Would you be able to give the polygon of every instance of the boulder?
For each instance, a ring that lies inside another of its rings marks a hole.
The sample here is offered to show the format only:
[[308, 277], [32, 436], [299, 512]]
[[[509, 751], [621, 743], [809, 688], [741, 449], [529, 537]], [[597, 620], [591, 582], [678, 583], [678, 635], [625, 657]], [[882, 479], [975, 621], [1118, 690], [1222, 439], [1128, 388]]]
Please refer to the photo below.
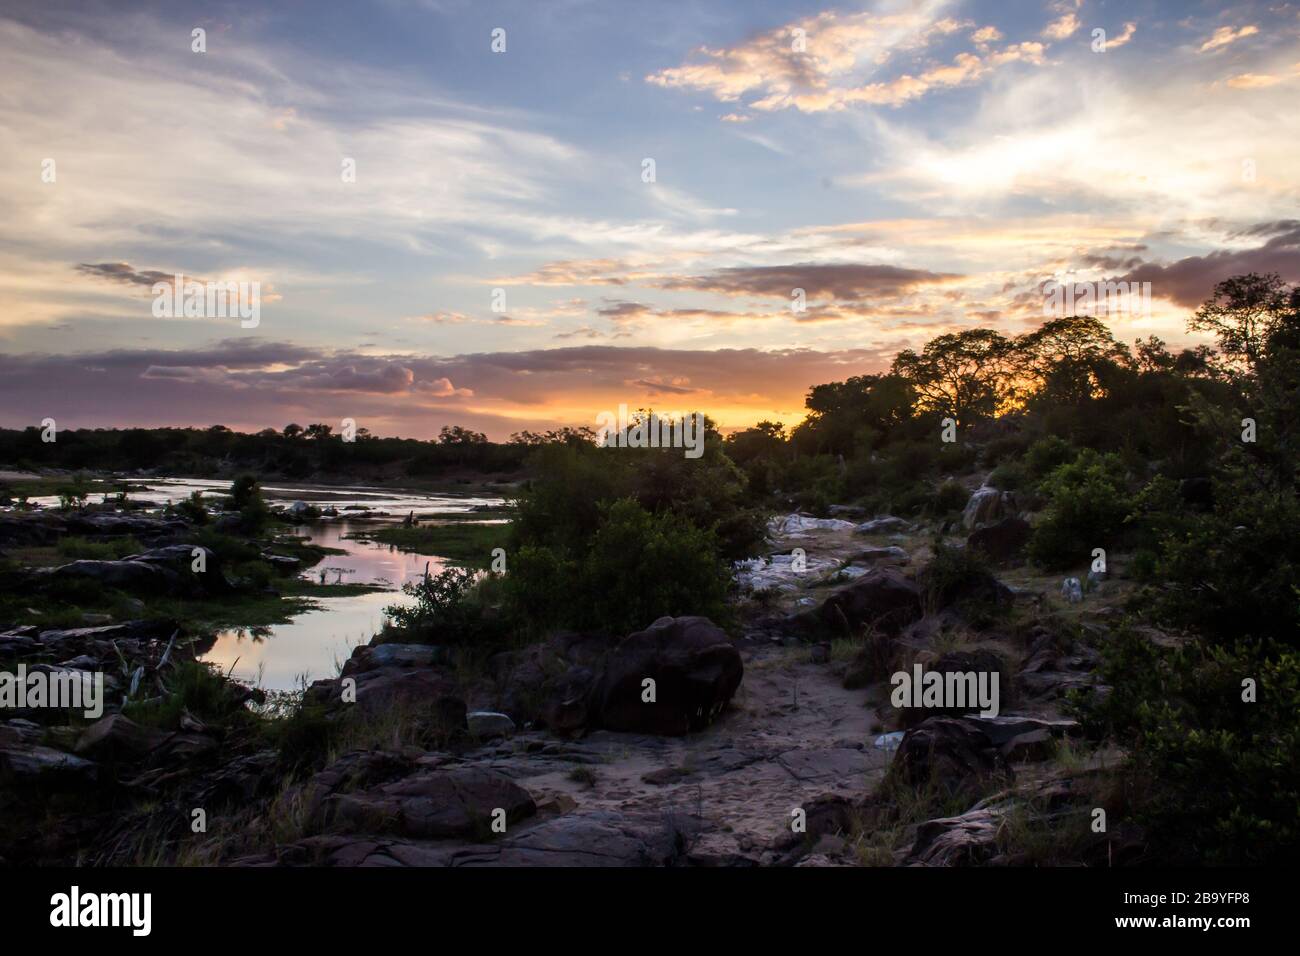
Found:
[[911, 530], [912, 525], [904, 519], [894, 516], [880, 516], [858, 525], [854, 529], [856, 534], [877, 535], [901, 533], [905, 533]]
[[[328, 680], [315, 681], [305, 692], [305, 699], [336, 712], [349, 713], [352, 708], [366, 716], [383, 715], [396, 708], [425, 716], [449, 732], [465, 730], [467, 708], [453, 681], [447, 676], [431, 668], [408, 668], [389, 666]], [[355, 680], [355, 702], [344, 701], [344, 680]]]
[[121, 536], [130, 535], [144, 539], [184, 533], [189, 529], [184, 521], [177, 519], [163, 520], [149, 517], [87, 512], [73, 515], [67, 519], [67, 530], [69, 534], [85, 536]]
[[45, 546], [53, 544], [66, 533], [65, 521], [47, 512], [34, 512], [32, 513], [16, 513], [0, 515], [0, 544], [8, 546]]
[[1067, 719], [1047, 719], [1021, 715], [1001, 714], [995, 717], [985, 717], [970, 715], [963, 718], [985, 734], [995, 746], [1004, 747], [1011, 741], [1020, 736], [1040, 731], [1044, 731], [1055, 737], [1071, 736], [1080, 733], [1080, 726], [1076, 721]]
[[[208, 548], [190, 544], [178, 544], [153, 549], [126, 557], [125, 561], [142, 563], [168, 569], [179, 577], [193, 593], [221, 594], [232, 590], [223, 573], [220, 557]], [[201, 557], [203, 572], [194, 571], [195, 564]]]
[[93, 784], [98, 780], [98, 765], [91, 761], [64, 751], [26, 741], [18, 741], [7, 745], [0, 739], [0, 782], [51, 784], [76, 788]]
[[974, 530], [984, 525], [995, 523], [1004, 517], [1014, 515], [1017, 506], [1013, 492], [1004, 491], [985, 485], [974, 492], [965, 507], [962, 518], [962, 526], [969, 531]]
[[896, 546], [889, 546], [877, 548], [868, 548], [852, 555], [849, 560], [853, 563], [861, 563], [873, 565], [907, 565], [910, 561], [910, 555], [903, 549]]
[[1008, 561], [1018, 556], [1028, 541], [1032, 530], [1028, 522], [1017, 516], [1010, 516], [993, 523], [979, 527], [968, 536], [967, 545], [968, 549], [981, 551], [991, 560], [997, 562]]
[[35, 572], [38, 581], [48, 581], [56, 586], [71, 581], [92, 581], [105, 586], [135, 593], [154, 594], [173, 594], [183, 589], [181, 577], [173, 572], [160, 566], [142, 562], [82, 559], [51, 569], [39, 569]]
[[504, 774], [479, 768], [463, 767], [419, 772], [368, 791], [344, 793], [329, 798], [325, 813], [335, 828], [351, 832], [378, 834], [388, 833], [415, 838], [491, 837], [495, 811], [503, 810], [507, 826], [536, 813], [536, 806], [530, 794]]
[[811, 531], [848, 531], [854, 529], [854, 523], [848, 520], [833, 518], [821, 519], [802, 514], [793, 514], [774, 518], [769, 522], [768, 531], [773, 536], [803, 535]]
[[1004, 816], [1002, 810], [986, 807], [972, 810], [959, 816], [929, 820], [918, 827], [914, 843], [904, 863], [910, 866], [955, 866], [978, 865], [986, 863], [998, 854], [997, 838]]
[[101, 761], [137, 760], [146, 756], [162, 744], [168, 735], [159, 731], [136, 724], [124, 715], [118, 713], [101, 718], [83, 732], [77, 742], [75, 749], [76, 753]]
[[894, 634], [922, 616], [920, 592], [916, 584], [894, 569], [877, 569], [869, 572], [827, 598], [820, 606], [796, 613], [790, 619], [790, 625], [806, 630], [856, 634], [863, 626], [872, 626], [883, 633]]
[[931, 717], [906, 733], [895, 754], [890, 772], [912, 787], [925, 787], [932, 784], [949, 793], [968, 792], [978, 788], [979, 782], [990, 777], [1013, 777], [1012, 772], [1004, 757], [983, 732], [966, 721], [948, 717]]
[[589, 720], [588, 699], [597, 680], [606, 655], [615, 643], [609, 636], [596, 633], [561, 632], [548, 639], [517, 651], [501, 652], [490, 659], [489, 666], [500, 688], [496, 706], [519, 724], [532, 724], [545, 727], [560, 735], [576, 732], [586, 726]]
[[341, 671], [341, 676], [351, 676], [384, 667], [430, 667], [447, 661], [449, 656], [445, 647], [436, 645], [395, 643], [357, 646]]
[[466, 721], [469, 734], [474, 737], [481, 739], [513, 735], [517, 727], [508, 715], [501, 713], [486, 711], [475, 711], [467, 714]]
[[[704, 617], [666, 617], [621, 641], [608, 655], [588, 706], [596, 724], [610, 730], [678, 735], [706, 727], [723, 710], [741, 683], [743, 672], [741, 657], [724, 632]], [[654, 680], [655, 701], [643, 701], [645, 680]]]
[[538, 823], [487, 846], [459, 851], [452, 857], [451, 866], [659, 867], [671, 865], [683, 854], [692, 822], [684, 817], [670, 813], [648, 816], [631, 816], [611, 810], [580, 810]]

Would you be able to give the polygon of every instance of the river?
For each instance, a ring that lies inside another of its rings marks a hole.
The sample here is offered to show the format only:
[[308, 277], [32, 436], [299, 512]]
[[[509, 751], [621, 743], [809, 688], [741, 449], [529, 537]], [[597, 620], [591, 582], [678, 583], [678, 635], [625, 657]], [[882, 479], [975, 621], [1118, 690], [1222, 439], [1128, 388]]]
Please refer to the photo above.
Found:
[[[350, 539], [346, 535], [382, 523], [394, 523], [412, 512], [417, 517], [469, 513], [479, 506], [502, 506], [502, 497], [427, 493], [362, 486], [322, 486], [272, 482], [262, 486], [263, 495], [271, 503], [286, 504], [298, 501], [321, 508], [335, 508], [340, 516], [294, 527], [292, 533], [308, 538], [312, 543], [342, 550], [345, 554], [329, 555], [302, 575], [320, 583], [379, 584], [390, 590], [338, 597], [315, 598], [319, 608], [294, 617], [288, 624], [252, 629], [228, 629], [217, 631], [215, 643], [202, 657], [238, 679], [268, 690], [295, 690], [311, 680], [334, 676], [356, 645], [367, 643], [381, 627], [385, 607], [410, 600], [399, 591], [402, 584], [423, 574], [427, 563], [432, 574], [447, 566], [440, 556], [402, 552], [384, 544]], [[132, 500], [159, 505], [179, 502], [197, 490], [216, 496], [229, 490], [230, 482], [193, 479], [130, 479]], [[58, 505], [58, 498], [38, 498], [33, 501], [47, 507]]]

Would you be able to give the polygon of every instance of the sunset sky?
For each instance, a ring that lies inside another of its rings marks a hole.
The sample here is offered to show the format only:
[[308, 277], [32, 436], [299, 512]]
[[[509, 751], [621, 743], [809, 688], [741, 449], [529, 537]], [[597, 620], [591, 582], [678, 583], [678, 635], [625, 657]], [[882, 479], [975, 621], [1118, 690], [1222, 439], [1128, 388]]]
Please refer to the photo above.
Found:
[[[1043, 321], [1041, 284], [1051, 279], [1151, 281], [1152, 314], [1111, 316], [1112, 331], [1126, 343], [1153, 333], [1182, 346], [1186, 316], [1224, 276], [1266, 270], [1300, 282], [1300, 5], [1288, 2], [921, 0], [830, 5], [807, 2], [482, 2], [446, 0], [315, 3], [60, 3], [5, 3], [0, 41], [0, 426], [26, 426], [52, 416], [61, 427], [224, 424], [241, 430], [349, 418], [378, 434], [429, 437], [451, 422], [503, 439], [517, 430], [586, 423], [619, 405], [706, 411], [729, 429], [767, 418], [797, 422], [808, 386], [884, 368], [896, 351], [944, 332], [983, 326], [1017, 334]], [[172, 274], [261, 283], [261, 325], [244, 330], [237, 319], [153, 317], [151, 283]], [[791, 310], [793, 288], [806, 289], [807, 311]], [[193, 29], [206, 30], [206, 53], [192, 52]], [[505, 30], [505, 53], [491, 50], [494, 29]], [[342, 181], [343, 160], [355, 160], [355, 182]], [[493, 290], [505, 290], [505, 312], [493, 312]], [[655, 183], [643, 182], [644, 159], [654, 159]]]

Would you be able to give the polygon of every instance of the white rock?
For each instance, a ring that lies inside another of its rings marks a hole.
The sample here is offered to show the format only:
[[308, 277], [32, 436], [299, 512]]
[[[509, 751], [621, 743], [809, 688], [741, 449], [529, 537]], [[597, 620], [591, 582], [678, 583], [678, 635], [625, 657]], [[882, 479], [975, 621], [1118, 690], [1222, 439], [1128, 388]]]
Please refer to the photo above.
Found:
[[479, 738], [487, 738], [512, 735], [515, 731], [516, 727], [512, 719], [507, 715], [497, 712], [475, 711], [467, 714], [466, 719], [470, 735]]

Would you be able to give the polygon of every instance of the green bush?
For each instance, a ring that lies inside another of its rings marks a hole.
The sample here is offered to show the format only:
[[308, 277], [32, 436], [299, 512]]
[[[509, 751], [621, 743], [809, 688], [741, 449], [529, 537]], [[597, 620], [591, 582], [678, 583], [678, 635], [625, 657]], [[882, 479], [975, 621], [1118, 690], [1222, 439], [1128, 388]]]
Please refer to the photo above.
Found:
[[1000, 490], [1017, 491], [1024, 489], [1030, 484], [1030, 477], [1027, 467], [1021, 462], [1012, 460], [1003, 462], [993, 469], [989, 476], [988, 484]]
[[1072, 462], [1058, 467], [1041, 483], [1041, 489], [1050, 502], [1037, 522], [1027, 547], [1029, 560], [1047, 570], [1061, 570], [1081, 565], [1096, 547], [1112, 549], [1119, 543], [1119, 537], [1131, 508], [1131, 500], [1126, 488], [1126, 474], [1120, 458], [1113, 453], [1102, 455], [1087, 448]]
[[[1300, 654], [1275, 643], [1243, 641], [1216, 647], [1194, 642], [1175, 649], [1163, 648], [1134, 633], [1124, 633], [1103, 649], [1102, 679], [1113, 687], [1110, 695], [1075, 699], [1075, 705], [1091, 735], [1115, 735], [1131, 754], [1130, 792], [1136, 796], [1136, 821], [1148, 828], [1148, 838], [1159, 860], [1192, 865], [1252, 865], [1289, 862], [1300, 843], [1300, 727]], [[1255, 681], [1255, 702], [1243, 701], [1245, 678]]]
[[1041, 480], [1059, 467], [1074, 460], [1078, 451], [1067, 441], [1054, 435], [1049, 435], [1034, 442], [1025, 453], [1024, 464], [1030, 478], [1035, 481]]
[[129, 555], [141, 553], [144, 549], [133, 536], [100, 542], [91, 541], [85, 538], [73, 536], [60, 539], [56, 546], [58, 554], [62, 557], [71, 559], [118, 560]]
[[581, 560], [538, 546], [524, 547], [512, 560], [504, 586], [510, 616], [521, 627], [556, 626], [624, 633], [643, 628], [659, 617], [698, 614], [722, 621], [727, 615], [725, 600], [730, 578], [725, 562], [719, 557], [715, 534], [671, 513], [654, 515], [629, 498], [601, 507], [600, 526]]
[[955, 481], [946, 481], [935, 490], [930, 503], [930, 511], [937, 516], [943, 516], [962, 511], [970, 498], [970, 494], [963, 485]]
[[498, 618], [490, 614], [475, 594], [476, 572], [470, 569], [452, 566], [434, 575], [427, 574], [402, 586], [403, 593], [415, 599], [415, 605], [398, 604], [385, 607], [385, 613], [395, 627], [407, 633], [409, 639], [427, 643], [454, 644], [474, 644], [494, 641], [504, 636]]

